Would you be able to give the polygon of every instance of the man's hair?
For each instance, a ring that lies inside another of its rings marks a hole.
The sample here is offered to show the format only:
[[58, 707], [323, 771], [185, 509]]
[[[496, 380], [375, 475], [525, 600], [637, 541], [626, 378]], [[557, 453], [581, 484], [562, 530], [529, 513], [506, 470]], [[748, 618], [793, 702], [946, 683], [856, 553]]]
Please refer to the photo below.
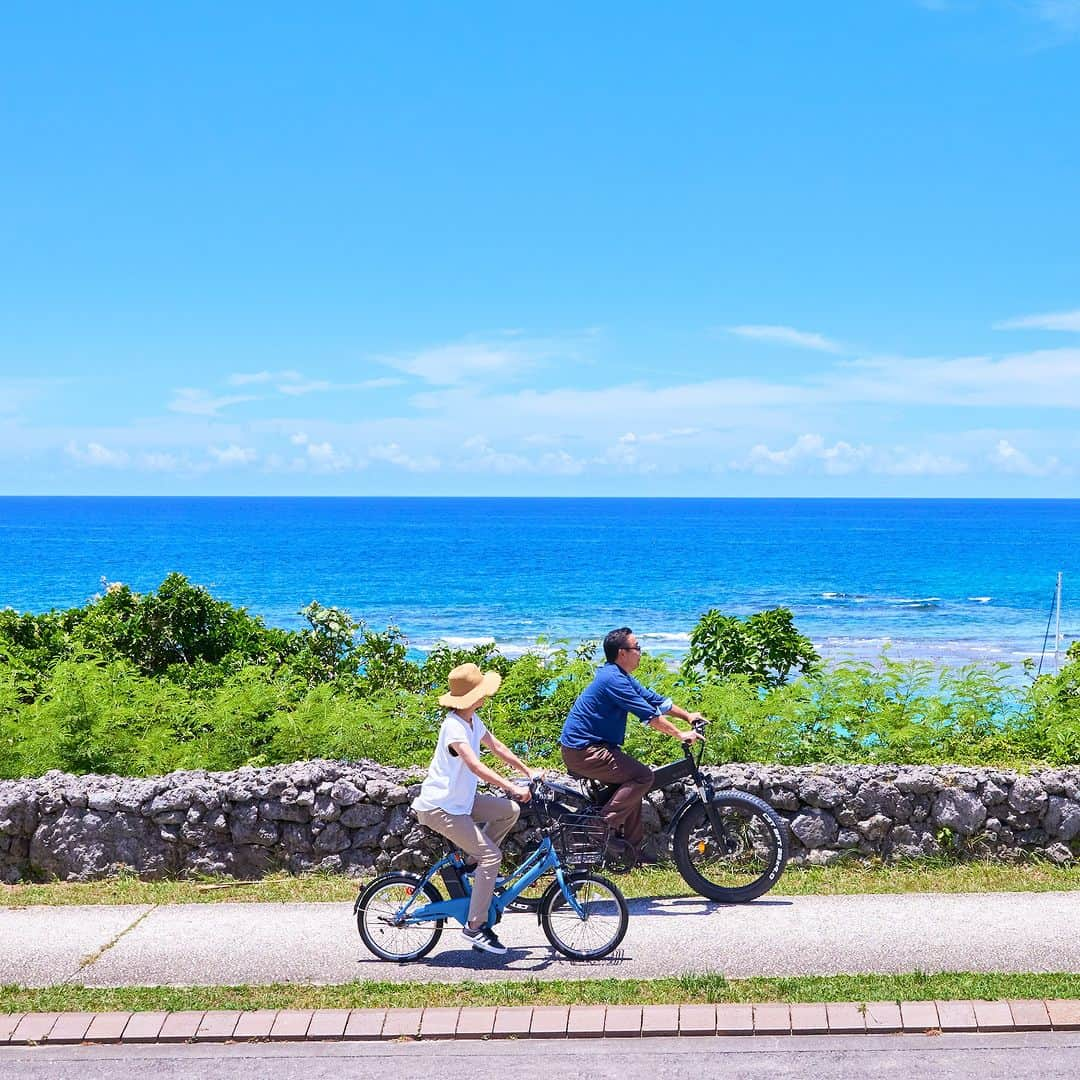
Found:
[[614, 662], [617, 658], [619, 651], [627, 646], [630, 637], [633, 632], [629, 627], [623, 627], [610, 631], [605, 637], [603, 643], [604, 653], [607, 661]]

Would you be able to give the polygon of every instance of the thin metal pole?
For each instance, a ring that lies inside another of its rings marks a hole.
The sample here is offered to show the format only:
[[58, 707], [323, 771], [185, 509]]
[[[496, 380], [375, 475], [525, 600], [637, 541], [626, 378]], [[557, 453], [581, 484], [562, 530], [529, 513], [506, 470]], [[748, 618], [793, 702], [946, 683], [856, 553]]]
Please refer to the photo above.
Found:
[[1061, 638], [1060, 628], [1061, 614], [1062, 582], [1062, 572], [1058, 571], [1057, 580], [1055, 611], [1055, 641], [1054, 658], [1055, 672], [1059, 671], [1059, 645]]

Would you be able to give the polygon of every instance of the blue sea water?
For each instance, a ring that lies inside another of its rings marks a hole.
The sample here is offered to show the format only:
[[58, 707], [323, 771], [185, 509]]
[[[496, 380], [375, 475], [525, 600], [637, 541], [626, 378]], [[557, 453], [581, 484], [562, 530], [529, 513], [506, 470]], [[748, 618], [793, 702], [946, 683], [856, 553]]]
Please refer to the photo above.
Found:
[[1080, 500], [869, 500], [294, 498], [38, 498], [0, 497], [0, 606], [37, 612], [83, 604], [111, 580], [149, 591], [173, 570], [280, 626], [299, 626], [298, 610], [313, 599], [346, 608], [375, 628], [396, 623], [420, 650], [441, 639], [460, 644], [492, 639], [511, 654], [544, 637], [577, 641], [629, 623], [651, 651], [681, 652], [700, 613], [713, 606], [736, 615], [784, 604], [827, 656], [876, 656], [887, 642], [895, 658], [926, 657], [946, 661], [1015, 660], [1041, 651], [1057, 572], [1065, 572], [1064, 645], [1080, 634], [1080, 599], [1070, 608], [1070, 590], [1080, 588]]

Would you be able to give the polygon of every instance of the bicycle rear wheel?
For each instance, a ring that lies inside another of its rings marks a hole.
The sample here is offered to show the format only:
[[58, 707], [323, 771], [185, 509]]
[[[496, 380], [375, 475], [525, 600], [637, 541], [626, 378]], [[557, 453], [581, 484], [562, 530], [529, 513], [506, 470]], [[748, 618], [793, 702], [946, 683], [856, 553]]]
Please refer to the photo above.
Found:
[[565, 881], [584, 917], [570, 905], [561, 888], [556, 883], [551, 887], [541, 902], [540, 919], [545, 935], [556, 950], [571, 959], [580, 960], [600, 959], [616, 949], [624, 937], [629, 922], [629, 911], [621, 890], [602, 876], [587, 872], [568, 876]]
[[789, 847], [786, 824], [773, 808], [759, 798], [742, 792], [729, 791], [715, 794], [711, 802], [719, 824], [719, 833], [715, 830], [704, 803], [699, 800], [689, 806], [678, 822], [673, 839], [673, 855], [680, 874], [695, 891], [708, 898], [725, 903], [743, 903], [762, 895], [776, 883], [786, 864]]
[[[422, 879], [416, 875], [400, 872], [385, 875], [376, 879], [362, 891], [356, 902], [356, 910], [359, 933], [366, 947], [381, 959], [400, 962], [418, 959], [428, 954], [440, 938], [444, 924], [443, 920], [420, 924], [406, 924], [398, 921], [398, 914], [414, 895]], [[432, 903], [443, 899], [433, 884], [427, 883], [423, 892]]]

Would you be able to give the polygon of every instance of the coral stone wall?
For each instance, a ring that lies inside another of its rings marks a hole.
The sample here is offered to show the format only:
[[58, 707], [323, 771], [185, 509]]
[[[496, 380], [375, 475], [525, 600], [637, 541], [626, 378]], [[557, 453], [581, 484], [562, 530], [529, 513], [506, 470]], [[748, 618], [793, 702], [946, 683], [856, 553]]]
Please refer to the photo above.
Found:
[[[357, 875], [390, 868], [418, 868], [446, 845], [417, 824], [408, 807], [417, 789], [417, 775], [366, 762], [314, 761], [224, 773], [180, 772], [160, 777], [76, 776], [53, 772], [39, 778], [0, 782], [0, 881], [11, 883], [35, 879], [91, 880], [127, 871], [149, 879], [196, 873], [252, 878], [279, 868], [298, 873], [318, 869]], [[827, 863], [846, 857], [920, 857], [946, 853], [1017, 859], [1033, 852], [1063, 863], [1080, 856], [1080, 767], [1021, 773], [986, 768], [865, 766], [801, 767], [729, 765], [709, 769], [717, 785], [748, 791], [764, 798], [789, 821], [794, 862]], [[665, 852], [665, 829], [685, 794], [681, 785], [648, 794], [645, 811], [646, 851]], [[512, 837], [519, 845], [532, 839], [526, 814]]]

